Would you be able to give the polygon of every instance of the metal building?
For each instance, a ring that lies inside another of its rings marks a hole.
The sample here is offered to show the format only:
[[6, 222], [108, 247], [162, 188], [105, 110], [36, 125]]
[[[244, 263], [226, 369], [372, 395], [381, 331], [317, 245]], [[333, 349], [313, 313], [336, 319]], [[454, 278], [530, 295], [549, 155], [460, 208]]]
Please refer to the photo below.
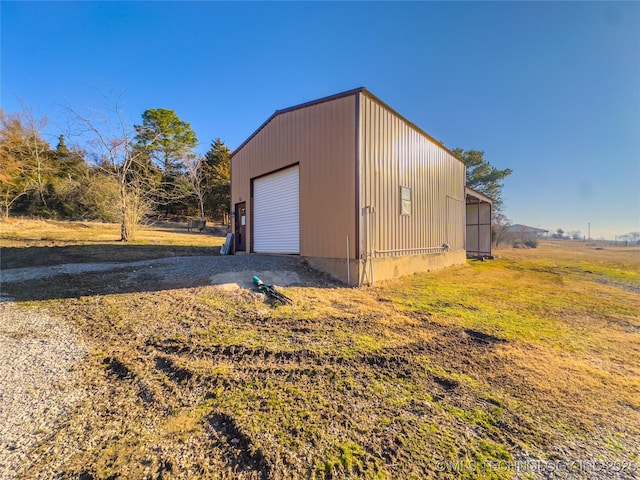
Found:
[[469, 187], [465, 187], [466, 203], [466, 248], [468, 256], [477, 257], [489, 257], [493, 254], [491, 250], [492, 244], [492, 200], [483, 194]]
[[349, 284], [361, 284], [466, 262], [465, 241], [467, 197], [465, 190], [465, 167], [462, 161], [418, 127], [404, 118], [364, 88], [359, 88], [276, 112], [233, 152], [231, 158], [231, 188], [234, 243], [235, 252], [297, 254], [305, 257], [311, 265]]

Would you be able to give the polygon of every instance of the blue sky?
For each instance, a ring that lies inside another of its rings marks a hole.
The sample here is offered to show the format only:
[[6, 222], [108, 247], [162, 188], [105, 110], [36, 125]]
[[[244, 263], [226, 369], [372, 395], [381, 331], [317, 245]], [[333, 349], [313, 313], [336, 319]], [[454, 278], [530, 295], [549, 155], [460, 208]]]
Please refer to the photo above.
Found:
[[590, 221], [592, 237], [610, 237], [640, 229], [640, 3], [636, 2], [320, 2], [234, 2], [17, 2], [1, 1], [1, 106], [8, 111], [20, 110], [20, 98], [38, 115], [48, 116], [50, 141], [66, 130], [66, 105], [80, 111], [108, 109], [119, 94], [129, 121], [137, 124], [144, 109], [171, 108], [197, 132], [201, 154], [217, 136], [233, 150], [276, 110], [362, 85], [448, 147], [484, 150], [486, 159], [499, 168], [510, 167], [514, 172], [504, 183], [505, 212], [513, 222], [545, 228], [586, 231]]

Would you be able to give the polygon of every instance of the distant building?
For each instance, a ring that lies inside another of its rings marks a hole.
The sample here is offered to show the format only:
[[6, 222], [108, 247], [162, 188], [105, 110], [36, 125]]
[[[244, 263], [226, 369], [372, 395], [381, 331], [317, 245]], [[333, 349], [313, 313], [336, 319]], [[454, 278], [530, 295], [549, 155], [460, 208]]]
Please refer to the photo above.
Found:
[[519, 224], [515, 224], [506, 228], [506, 230], [514, 239], [519, 240], [525, 241], [534, 239], [541, 238], [548, 236], [548, 230], [528, 226]]
[[[490, 216], [486, 216], [484, 206], [478, 217], [478, 204], [487, 204], [488, 199], [470, 189], [465, 190], [465, 165], [460, 159], [418, 127], [404, 118], [363, 87], [277, 111], [231, 154], [231, 188], [234, 242], [234, 252], [295, 254], [304, 256], [311, 265], [345, 282], [361, 284], [466, 262], [465, 233], [473, 229], [474, 245], [485, 247], [491, 241]], [[474, 225], [467, 225], [466, 218], [470, 202], [475, 215]]]

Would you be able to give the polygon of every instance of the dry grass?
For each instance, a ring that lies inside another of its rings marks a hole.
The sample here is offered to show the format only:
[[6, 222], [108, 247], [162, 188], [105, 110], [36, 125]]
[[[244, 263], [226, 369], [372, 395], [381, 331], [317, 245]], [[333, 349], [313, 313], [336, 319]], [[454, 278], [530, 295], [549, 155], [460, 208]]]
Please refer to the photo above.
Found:
[[[92, 348], [84, 369], [90, 397], [61, 425], [54, 436], [33, 451], [23, 477], [106, 478], [336, 479], [343, 478], [512, 478], [515, 470], [503, 467], [519, 460], [640, 462], [640, 316], [640, 249], [595, 249], [585, 244], [545, 243], [535, 250], [499, 251], [500, 259], [395, 280], [370, 288], [289, 288], [285, 293], [294, 299], [294, 306], [271, 307], [251, 292], [226, 293], [210, 286], [155, 292], [102, 295], [23, 303], [25, 308], [45, 308], [74, 322]], [[447, 461], [462, 466], [457, 472], [442, 470]], [[594, 479], [598, 473], [588, 469], [577, 476]]]
[[[89, 222], [76, 222], [11, 218], [0, 222], [0, 238], [2, 247], [49, 246], [53, 243], [57, 246], [66, 245], [80, 245], [115, 242], [119, 242], [120, 234], [120, 225], [115, 223]], [[157, 225], [140, 226], [133, 241], [128, 242], [133, 245], [210, 246], [221, 246], [221, 235], [214, 236], [195, 232], [187, 232], [186, 224], [172, 223], [161, 223]]]
[[142, 226], [137, 229], [135, 239], [125, 244], [119, 241], [120, 235], [120, 225], [96, 222], [75, 222], [11, 218], [0, 222], [0, 268], [5, 269], [59, 264], [65, 263], [108, 262], [124, 262], [182, 255], [210, 255], [219, 253], [219, 248], [225, 240], [217, 229], [215, 234], [207, 233], [187, 232], [186, 224], [163, 224], [156, 226]]

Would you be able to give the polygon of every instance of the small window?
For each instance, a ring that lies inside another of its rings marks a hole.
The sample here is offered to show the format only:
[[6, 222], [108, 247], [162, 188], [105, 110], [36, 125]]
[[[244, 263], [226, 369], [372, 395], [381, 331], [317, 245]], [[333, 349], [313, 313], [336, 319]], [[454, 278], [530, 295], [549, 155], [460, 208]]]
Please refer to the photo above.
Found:
[[401, 215], [411, 215], [412, 211], [411, 188], [400, 186], [401, 200]]

